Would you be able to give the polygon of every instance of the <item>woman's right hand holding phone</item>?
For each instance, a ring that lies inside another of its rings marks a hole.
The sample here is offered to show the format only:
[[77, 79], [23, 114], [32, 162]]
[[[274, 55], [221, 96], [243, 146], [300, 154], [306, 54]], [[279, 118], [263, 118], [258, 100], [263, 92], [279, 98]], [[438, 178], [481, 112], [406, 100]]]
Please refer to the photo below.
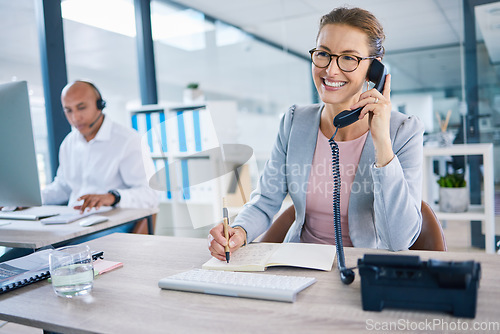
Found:
[[[225, 247], [228, 241], [226, 240], [224, 232], [223, 224], [221, 223], [210, 230], [210, 234], [208, 236], [209, 250], [212, 256], [222, 261], [226, 261], [225, 252]], [[244, 245], [246, 241], [246, 233], [244, 229], [240, 227], [228, 227], [229, 240], [229, 244], [230, 252], [232, 253]]]

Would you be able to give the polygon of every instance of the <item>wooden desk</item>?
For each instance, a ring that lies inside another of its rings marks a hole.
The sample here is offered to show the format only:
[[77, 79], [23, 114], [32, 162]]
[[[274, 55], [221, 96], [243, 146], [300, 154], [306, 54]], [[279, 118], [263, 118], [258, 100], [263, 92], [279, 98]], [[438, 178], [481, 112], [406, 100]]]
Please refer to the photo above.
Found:
[[[57, 297], [46, 280], [0, 296], [0, 319], [57, 332], [86, 333], [90, 332], [109, 333], [197, 333], [201, 332], [218, 333], [301, 333], [366, 332], [367, 326], [375, 326], [375, 322], [396, 322], [402, 319], [414, 324], [437, 321], [466, 324], [472, 328], [474, 322], [500, 322], [500, 291], [498, 284], [500, 257], [494, 254], [475, 253], [409, 252], [426, 259], [430, 257], [448, 260], [480, 260], [483, 272], [478, 298], [477, 315], [475, 319], [456, 318], [447, 314], [416, 311], [385, 310], [381, 312], [362, 311], [359, 276], [350, 287], [341, 283], [336, 269], [330, 272], [291, 268], [269, 268], [265, 273], [310, 276], [317, 277], [318, 282], [300, 293], [295, 303], [288, 303], [163, 290], [158, 288], [158, 282], [162, 277], [199, 267], [210, 258], [206, 240], [157, 236], [122, 234], [113, 234], [87, 243], [95, 250], [103, 250], [106, 259], [124, 262], [124, 267], [102, 275], [96, 278], [91, 296], [73, 300]], [[373, 250], [345, 248], [347, 266], [353, 266], [362, 255]]]
[[49, 245], [54, 245], [79, 237], [95, 233], [133, 221], [148, 217], [156, 213], [156, 209], [128, 209], [118, 208], [107, 212], [99, 214], [110, 217], [108, 221], [93, 226], [85, 227], [80, 226], [77, 221], [68, 224], [54, 225], [44, 225], [39, 221], [5, 220], [0, 221], [10, 223], [6, 225], [0, 225], [0, 246], [37, 249]]

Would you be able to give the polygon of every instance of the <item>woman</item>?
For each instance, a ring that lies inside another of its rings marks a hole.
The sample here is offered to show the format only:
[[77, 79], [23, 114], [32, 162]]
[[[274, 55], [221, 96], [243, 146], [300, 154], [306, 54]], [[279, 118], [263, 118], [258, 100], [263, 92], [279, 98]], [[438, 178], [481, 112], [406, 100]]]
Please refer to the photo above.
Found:
[[[385, 37], [381, 25], [371, 13], [359, 8], [337, 8], [321, 18], [316, 47], [311, 52], [313, 80], [322, 103], [303, 107], [293, 106], [282, 118], [277, 140], [254, 193], [229, 230], [229, 244], [231, 252], [252, 241], [268, 229], [274, 216], [280, 208], [283, 200], [288, 193], [292, 197], [296, 212], [295, 221], [288, 232], [285, 241], [296, 242], [334, 243], [332, 200], [332, 155], [328, 141], [338, 129], [334, 139], [339, 146], [341, 181], [340, 208], [343, 243], [348, 246], [389, 249], [394, 251], [408, 249], [418, 237], [421, 227], [421, 177], [423, 134], [423, 124], [416, 118], [391, 111], [390, 90], [391, 76], [387, 75], [382, 93], [375, 89], [365, 90], [364, 85], [367, 80], [367, 72], [374, 57], [380, 61], [384, 53], [382, 43]], [[218, 225], [209, 232], [209, 249], [213, 257], [224, 260], [225, 240], [222, 225]], [[359, 120], [348, 126], [336, 129], [333, 124], [334, 117], [342, 111], [362, 107]]]

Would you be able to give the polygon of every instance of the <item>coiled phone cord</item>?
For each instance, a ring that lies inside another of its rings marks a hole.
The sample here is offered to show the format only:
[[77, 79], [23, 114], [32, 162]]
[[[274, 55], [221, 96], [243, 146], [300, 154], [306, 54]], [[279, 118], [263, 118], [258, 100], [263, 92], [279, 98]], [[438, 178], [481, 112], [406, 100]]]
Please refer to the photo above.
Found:
[[341, 280], [345, 284], [349, 284], [353, 282], [355, 276], [353, 271], [345, 267], [345, 259], [343, 247], [341, 223], [340, 210], [340, 197], [341, 183], [340, 170], [339, 149], [338, 145], [334, 140], [335, 135], [337, 134], [338, 128], [337, 127], [333, 136], [329, 140], [332, 153], [332, 163], [333, 185], [333, 208], [334, 220], [335, 238], [337, 254], [337, 259]]

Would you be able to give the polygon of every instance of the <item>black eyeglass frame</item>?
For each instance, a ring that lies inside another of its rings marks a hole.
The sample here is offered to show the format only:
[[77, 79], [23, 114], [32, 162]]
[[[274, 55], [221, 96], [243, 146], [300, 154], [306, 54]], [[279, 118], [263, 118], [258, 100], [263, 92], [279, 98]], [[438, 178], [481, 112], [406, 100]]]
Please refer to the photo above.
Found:
[[[349, 54], [342, 54], [338, 55], [334, 54], [330, 54], [329, 52], [323, 50], [319, 50], [315, 48], [312, 49], [308, 51], [310, 54], [312, 63], [317, 67], [320, 68], [327, 68], [331, 63], [333, 57], [336, 57], [336, 61], [338, 68], [344, 72], [348, 72], [349, 73], [354, 71], [358, 68], [361, 61], [369, 59], [373, 59], [377, 58], [373, 56], [365, 57], [360, 57], [355, 55]], [[358, 63], [354, 69], [349, 71], [342, 69], [339, 63], [339, 58], [342, 56], [348, 56], [352, 57], [356, 59]], [[325, 53], [329, 55], [329, 61], [327, 65], [322, 67], [317, 65], [314, 61], [313, 59], [313, 55], [316, 51], [320, 51]]]

